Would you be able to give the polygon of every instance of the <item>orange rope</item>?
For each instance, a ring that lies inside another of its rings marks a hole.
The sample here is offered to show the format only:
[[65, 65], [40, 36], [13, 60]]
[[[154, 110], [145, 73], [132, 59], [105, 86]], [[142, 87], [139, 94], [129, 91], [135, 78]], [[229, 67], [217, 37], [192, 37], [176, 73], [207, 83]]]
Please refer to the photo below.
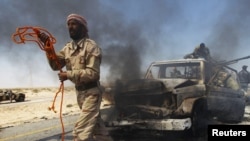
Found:
[[[27, 41], [33, 41], [37, 43], [41, 50], [45, 51], [48, 58], [49, 59], [54, 61], [55, 62], [56, 62], [57, 67], [60, 68], [60, 72], [63, 72], [61, 68], [61, 65], [56, 55], [53, 45], [54, 44], [56, 43], [56, 39], [45, 29], [40, 27], [36, 27], [27, 26], [23, 27], [20, 27], [16, 29], [16, 34], [15, 32], [12, 36], [12, 40], [16, 43], [19, 44], [24, 43]], [[53, 100], [51, 107], [47, 108], [50, 110], [53, 110], [56, 114], [55, 106], [55, 102], [58, 95], [61, 91], [62, 97], [61, 96], [60, 110], [60, 119], [62, 127], [62, 141], [64, 141], [64, 134], [65, 134], [63, 121], [62, 118], [62, 108], [63, 102], [64, 88], [64, 84], [62, 80], [59, 89], [56, 93]], [[40, 40], [38, 37], [38, 35], [42, 32], [48, 35], [49, 36], [49, 40], [46, 41], [45, 46]]]

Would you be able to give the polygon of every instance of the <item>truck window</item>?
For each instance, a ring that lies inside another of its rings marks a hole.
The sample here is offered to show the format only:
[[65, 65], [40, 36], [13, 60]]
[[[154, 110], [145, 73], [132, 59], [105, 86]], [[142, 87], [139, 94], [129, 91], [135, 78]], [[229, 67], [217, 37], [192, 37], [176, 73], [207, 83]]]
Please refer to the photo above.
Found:
[[150, 70], [148, 75], [147, 76], [148, 78], [157, 79], [170, 79], [174, 78], [191, 79], [200, 79], [201, 77], [200, 63], [178, 63], [174, 64], [161, 64], [153, 65]]

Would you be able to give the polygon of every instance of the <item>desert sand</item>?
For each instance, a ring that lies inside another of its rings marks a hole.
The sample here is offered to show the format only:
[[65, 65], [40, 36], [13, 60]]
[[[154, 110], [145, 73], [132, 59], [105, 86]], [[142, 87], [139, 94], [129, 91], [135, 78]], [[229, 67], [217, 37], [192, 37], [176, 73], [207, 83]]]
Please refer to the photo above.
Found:
[[[62, 108], [60, 107], [61, 103], [62, 93], [59, 93], [56, 99], [55, 107], [56, 113], [48, 109], [52, 104], [55, 95], [59, 88], [55, 87], [48, 87], [46, 88], [20, 88], [10, 89], [15, 93], [24, 93], [26, 96], [25, 102], [14, 102], [10, 103], [10, 101], [4, 101], [0, 102], [0, 129], [21, 124], [35, 122], [43, 120], [51, 119], [56, 118], [60, 118], [60, 108], [62, 111], [62, 116], [73, 115], [79, 114], [80, 111], [76, 101], [76, 96], [75, 92], [74, 87], [65, 87], [63, 93], [63, 104]], [[110, 94], [108, 89], [106, 88], [103, 94], [103, 98], [101, 108], [105, 105], [110, 105], [113, 101], [112, 97]], [[250, 124], [250, 107], [249, 102], [245, 111], [245, 115], [244, 119], [241, 124]]]
[[[55, 118], [59, 118], [60, 116], [60, 109], [63, 116], [79, 114], [79, 108], [76, 101], [76, 97], [74, 87], [65, 87], [63, 93], [63, 103], [61, 108], [61, 104], [62, 92], [58, 93], [55, 104], [55, 108], [56, 112], [49, 110], [49, 107], [51, 107], [53, 102], [54, 97], [60, 88], [55, 87], [49, 88], [50, 87], [47, 88], [18, 88], [10, 89], [15, 93], [24, 93], [26, 96], [25, 102], [15, 102], [10, 103], [10, 101], [4, 101], [0, 102], [0, 128], [3, 128], [17, 125], [26, 123], [35, 122], [42, 120], [45, 120]], [[109, 102], [103, 98], [102, 105], [102, 106], [109, 103]], [[105, 96], [105, 92], [104, 95], [102, 96]]]

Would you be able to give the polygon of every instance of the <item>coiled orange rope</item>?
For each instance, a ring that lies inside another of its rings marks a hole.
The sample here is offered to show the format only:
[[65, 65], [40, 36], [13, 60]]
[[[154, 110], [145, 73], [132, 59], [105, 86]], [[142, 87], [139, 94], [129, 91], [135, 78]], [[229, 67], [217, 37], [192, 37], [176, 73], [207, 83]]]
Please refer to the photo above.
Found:
[[[53, 45], [54, 44], [56, 43], [56, 39], [45, 29], [40, 27], [36, 27], [26, 26], [25, 27], [21, 27], [17, 28], [15, 33], [12, 35], [12, 39], [15, 43], [19, 44], [24, 43], [27, 41], [33, 41], [37, 43], [41, 50], [45, 51], [47, 56], [49, 60], [53, 60], [56, 64], [59, 69], [60, 67], [60, 72], [62, 72], [61, 65], [58, 59], [57, 58]], [[62, 97], [61, 95], [60, 112], [60, 119], [62, 127], [62, 141], [64, 140], [64, 134], [65, 134], [63, 121], [62, 118], [62, 110], [63, 100], [64, 88], [64, 84], [62, 80], [59, 89], [56, 93], [53, 100], [51, 107], [48, 108], [49, 110], [53, 110], [56, 114], [55, 106], [55, 102], [58, 95], [61, 91]], [[38, 37], [40, 33], [44, 33], [48, 35], [49, 39], [47, 40], [45, 44], [41, 41], [40, 40]]]

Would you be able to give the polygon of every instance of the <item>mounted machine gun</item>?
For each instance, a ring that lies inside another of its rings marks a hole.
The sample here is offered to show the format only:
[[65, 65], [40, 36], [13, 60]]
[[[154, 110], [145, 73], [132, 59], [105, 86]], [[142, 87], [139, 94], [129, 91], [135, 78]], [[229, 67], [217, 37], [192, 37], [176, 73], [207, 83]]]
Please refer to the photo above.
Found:
[[239, 61], [246, 59], [249, 59], [250, 58], [250, 54], [249, 56], [247, 56], [235, 59], [228, 61], [226, 61], [216, 62], [216, 65], [225, 66], [227, 66], [238, 62]]

